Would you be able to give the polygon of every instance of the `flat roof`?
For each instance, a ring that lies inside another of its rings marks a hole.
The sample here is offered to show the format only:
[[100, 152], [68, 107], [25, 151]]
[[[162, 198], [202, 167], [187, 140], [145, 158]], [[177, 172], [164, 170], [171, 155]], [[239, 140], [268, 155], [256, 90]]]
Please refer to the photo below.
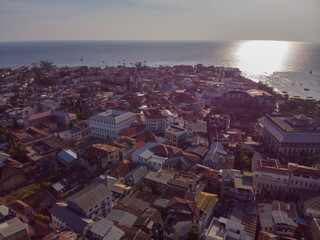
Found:
[[108, 110], [106, 111], [91, 117], [89, 118], [92, 119], [93, 119], [101, 121], [105, 121], [114, 123], [118, 123], [122, 121], [126, 120], [137, 115], [136, 113], [122, 111], [111, 109], [113, 110]]
[[176, 126], [172, 125], [171, 127], [167, 129], [167, 130], [177, 133], [184, 132], [188, 130], [184, 129], [181, 127]]

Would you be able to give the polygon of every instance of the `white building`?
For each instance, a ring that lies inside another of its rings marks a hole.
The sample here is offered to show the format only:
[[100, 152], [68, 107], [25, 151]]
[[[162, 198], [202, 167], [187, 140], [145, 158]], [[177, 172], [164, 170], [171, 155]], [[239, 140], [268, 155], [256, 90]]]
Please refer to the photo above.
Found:
[[77, 211], [79, 214], [87, 217], [93, 219], [99, 216], [105, 215], [109, 213], [112, 205], [112, 192], [103, 184], [92, 184], [87, 187], [83, 189], [71, 196], [67, 199], [68, 203], [68, 206]]
[[172, 125], [166, 129], [165, 136], [165, 140], [167, 144], [173, 145], [177, 147], [180, 147], [186, 140], [188, 135], [188, 131], [183, 128], [178, 126]]
[[156, 109], [152, 109], [150, 110], [146, 110], [142, 111], [141, 116], [142, 121], [145, 123], [147, 129], [156, 132], [164, 132], [167, 126], [166, 125], [166, 119], [164, 115], [162, 114], [160, 110]]
[[89, 126], [88, 121], [83, 121], [73, 126], [73, 128], [69, 130], [63, 131], [58, 134], [61, 139], [66, 140], [74, 140], [78, 141], [83, 139], [89, 136], [90, 134], [90, 130]]
[[316, 168], [314, 168], [303, 166], [294, 163], [290, 163], [289, 162], [288, 167], [290, 174], [290, 178], [289, 185], [288, 187], [290, 192], [293, 192], [298, 193], [302, 190], [310, 190], [319, 191], [320, 189], [320, 170]]
[[275, 159], [268, 158], [267, 160], [263, 160], [253, 159], [253, 164], [255, 167], [253, 170], [253, 180], [255, 192], [257, 194], [262, 194], [266, 192], [273, 194], [283, 194], [288, 193], [298, 194], [301, 190], [320, 191], [320, 169], [303, 166], [293, 163], [289, 163], [287, 168], [281, 167], [279, 161]]
[[257, 210], [259, 215], [259, 220], [262, 232], [263, 231], [277, 234], [278, 235], [290, 237], [294, 237], [296, 229], [298, 228], [295, 218], [296, 218], [296, 211], [294, 205], [287, 203], [278, 201], [274, 201], [271, 203], [264, 203], [258, 204]]
[[149, 167], [155, 171], [159, 171], [158, 170], [163, 168], [163, 165], [168, 158], [169, 157], [165, 157], [156, 155], [155, 154], [154, 152], [149, 150], [150, 149], [147, 149], [144, 151], [136, 157], [133, 158], [133, 162], [135, 162]]
[[282, 161], [296, 161], [302, 158], [302, 153], [320, 155], [320, 126], [316, 119], [304, 116], [305, 115], [283, 116], [271, 116], [267, 115], [260, 118], [258, 120], [257, 130], [258, 140], [264, 143], [269, 150], [269, 155]]
[[257, 166], [253, 170], [253, 177], [254, 189], [256, 194], [262, 194], [267, 191], [276, 194], [283, 193], [287, 192], [290, 175], [288, 168], [282, 168], [278, 160], [276, 159], [272, 159], [268, 158], [267, 160], [252, 159], [253, 163], [251, 164]]
[[116, 110], [108, 110], [106, 111], [101, 113], [94, 116], [90, 117], [89, 121], [90, 125], [91, 135], [97, 137], [101, 138], [114, 140], [114, 139], [118, 138], [120, 133], [134, 125], [134, 123], [136, 119], [136, 115], [135, 113]]
[[162, 115], [165, 116], [166, 120], [166, 125], [167, 127], [173, 125], [177, 125], [182, 126], [184, 125], [184, 121], [182, 117], [179, 117], [177, 113], [173, 113], [169, 110], [164, 109], [164, 110], [161, 111]]

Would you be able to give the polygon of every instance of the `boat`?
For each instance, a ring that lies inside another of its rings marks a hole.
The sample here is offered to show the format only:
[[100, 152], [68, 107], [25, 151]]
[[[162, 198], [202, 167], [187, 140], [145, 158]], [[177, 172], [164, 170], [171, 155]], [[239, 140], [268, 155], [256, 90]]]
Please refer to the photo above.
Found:
[[80, 60], [81, 61], [83, 61], [83, 57], [81, 55]]
[[310, 91], [310, 89], [306, 88], [303, 89], [306, 91]]
[[314, 98], [312, 96], [307, 96], [306, 98], [310, 99]]

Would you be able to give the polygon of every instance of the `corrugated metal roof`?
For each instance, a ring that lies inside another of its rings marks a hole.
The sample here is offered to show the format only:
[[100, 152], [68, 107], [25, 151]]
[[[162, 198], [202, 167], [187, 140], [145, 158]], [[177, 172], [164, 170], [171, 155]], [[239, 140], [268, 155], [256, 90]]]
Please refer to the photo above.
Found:
[[114, 227], [113, 225], [107, 234], [103, 239], [104, 240], [120, 240], [124, 234], [124, 232], [120, 229], [115, 226]]
[[7, 206], [1, 205], [0, 206], [0, 219], [1, 219], [9, 214], [9, 208], [5, 207]]
[[149, 205], [150, 204], [140, 199], [128, 196], [125, 197], [125, 198], [121, 200], [121, 203], [126, 204], [133, 205], [138, 208], [144, 211], [144, 210], [148, 208]]
[[68, 206], [66, 205], [63, 206], [61, 205], [54, 204], [50, 211], [51, 214], [65, 223], [74, 231], [81, 234], [84, 228], [88, 223], [82, 219], [82, 217], [74, 213], [66, 207]]
[[165, 172], [161, 170], [157, 171], [159, 172], [149, 172], [145, 177], [145, 179], [148, 179], [152, 181], [157, 182], [164, 184], [168, 184], [167, 183], [169, 180], [174, 178], [174, 174], [170, 174]]
[[128, 181], [129, 178], [132, 178], [133, 180], [133, 184], [135, 184], [139, 182], [140, 180], [146, 176], [148, 172], [148, 168], [145, 166], [139, 166], [137, 167], [128, 173], [125, 177], [125, 181]]
[[75, 194], [69, 197], [67, 200], [76, 204], [77, 205], [86, 212], [108, 198], [112, 196], [112, 192], [103, 184], [92, 184], [87, 187], [83, 189]]
[[106, 235], [113, 225], [113, 222], [105, 218], [104, 218], [99, 221], [94, 223], [93, 223], [92, 227], [89, 231], [97, 235], [102, 238], [103, 237]]
[[6, 240], [7, 238], [5, 237], [9, 237], [13, 235], [18, 232], [23, 231], [25, 228], [25, 237], [27, 236], [26, 225], [26, 224], [22, 222], [19, 218], [15, 217], [13, 218], [8, 220], [2, 223], [0, 223], [0, 236], [2, 235]]
[[106, 218], [113, 221], [117, 222], [127, 227], [132, 227], [133, 223], [136, 221], [137, 217], [129, 213], [122, 210], [114, 209], [107, 215], [107, 217]]
[[297, 227], [297, 224], [292, 220], [294, 219], [289, 218], [287, 213], [283, 211], [275, 210], [273, 211], [272, 212], [272, 217], [276, 225], [277, 224], [285, 224], [290, 225], [296, 227]]
[[217, 196], [217, 194], [213, 194], [204, 192], [200, 192], [196, 197], [195, 201], [197, 202], [197, 206], [202, 209], [209, 213], [213, 206], [214, 206]]
[[70, 163], [74, 160], [77, 159], [77, 154], [72, 151], [69, 149], [67, 150], [62, 150], [62, 151], [58, 153], [58, 156], [65, 161], [65, 162]]

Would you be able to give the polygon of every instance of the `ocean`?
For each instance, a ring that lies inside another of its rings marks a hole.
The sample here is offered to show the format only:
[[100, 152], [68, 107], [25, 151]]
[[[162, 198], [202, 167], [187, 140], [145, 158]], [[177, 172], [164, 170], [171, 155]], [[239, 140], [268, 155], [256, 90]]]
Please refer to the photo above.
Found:
[[[309, 98], [320, 99], [320, 44], [315, 44], [300, 42], [270, 41], [243, 41], [221, 42], [175, 41], [39, 41], [37, 42], [0, 42], [0, 68], [9, 67], [31, 66], [32, 63], [38, 63], [43, 60], [49, 61], [58, 66], [77, 66], [82, 65], [103, 67], [107, 65], [111, 66], [122, 65], [130, 66], [139, 61], [146, 65], [153, 66], [165, 65], [170, 66], [183, 64], [188, 65], [194, 65], [198, 64], [229, 67], [237, 67], [242, 71], [242, 75], [255, 81], [261, 81], [273, 87], [280, 92], [286, 91], [290, 96], [298, 96], [302, 98]], [[82, 56], [83, 61], [79, 60]]]

